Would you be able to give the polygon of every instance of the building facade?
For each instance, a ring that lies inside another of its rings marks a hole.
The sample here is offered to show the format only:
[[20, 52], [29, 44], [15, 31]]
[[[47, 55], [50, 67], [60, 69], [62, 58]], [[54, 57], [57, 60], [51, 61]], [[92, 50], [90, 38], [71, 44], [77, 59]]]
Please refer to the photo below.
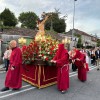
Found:
[[[99, 39], [97, 37], [89, 34], [85, 32], [81, 31], [77, 29], [74, 29], [74, 35], [77, 34], [81, 35], [82, 42], [83, 46], [91, 46], [96, 47], [97, 43], [97, 39]], [[65, 34], [67, 35], [72, 35], [72, 30], [70, 30], [70, 31]]]

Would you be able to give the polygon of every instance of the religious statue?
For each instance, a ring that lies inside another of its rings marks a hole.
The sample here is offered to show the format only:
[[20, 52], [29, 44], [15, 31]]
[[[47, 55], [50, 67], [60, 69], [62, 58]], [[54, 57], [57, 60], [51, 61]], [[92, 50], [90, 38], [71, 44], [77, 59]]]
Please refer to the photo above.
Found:
[[45, 32], [45, 23], [48, 19], [50, 15], [45, 13], [44, 11], [42, 15], [41, 14], [42, 19], [41, 20], [39, 19], [38, 18], [37, 23], [38, 31], [36, 35], [36, 39], [40, 37], [40, 38], [44, 38]]

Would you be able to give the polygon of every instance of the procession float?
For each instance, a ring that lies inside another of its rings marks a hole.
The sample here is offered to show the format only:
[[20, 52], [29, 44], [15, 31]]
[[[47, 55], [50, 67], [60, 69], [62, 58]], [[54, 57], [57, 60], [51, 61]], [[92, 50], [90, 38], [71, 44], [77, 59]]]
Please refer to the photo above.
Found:
[[38, 21], [38, 31], [35, 37], [31, 43], [27, 46], [23, 46], [22, 48], [23, 60], [22, 75], [22, 79], [27, 82], [39, 88], [43, 88], [51, 85], [56, 84], [57, 79], [56, 75], [57, 77], [57, 70], [55, 64], [54, 64], [50, 62], [53, 58], [56, 52], [58, 47], [59, 41], [56, 41], [58, 40], [52, 38], [50, 35], [46, 34], [45, 35], [44, 25], [47, 19], [49, 18], [50, 14], [49, 15], [43, 14], [43, 19], [40, 21]]

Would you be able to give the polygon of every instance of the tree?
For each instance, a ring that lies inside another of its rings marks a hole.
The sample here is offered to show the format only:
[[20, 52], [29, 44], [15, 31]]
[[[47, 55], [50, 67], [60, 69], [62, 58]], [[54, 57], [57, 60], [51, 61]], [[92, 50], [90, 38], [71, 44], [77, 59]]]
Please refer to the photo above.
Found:
[[[52, 29], [57, 32], [60, 33], [65, 32], [66, 26], [65, 20], [62, 18], [63, 19], [59, 18], [59, 13], [60, 13], [57, 9], [56, 11], [51, 13], [51, 16], [47, 21], [45, 25], [46, 30], [51, 30], [49, 29], [53, 30]], [[48, 14], [49, 14], [49, 13], [48, 12]]]
[[100, 44], [100, 39], [98, 39], [97, 41], [97, 45], [99, 48]]
[[31, 29], [35, 29], [36, 27], [36, 23], [37, 25], [36, 21], [38, 18], [38, 16], [33, 12], [22, 12], [19, 17], [20, 18], [18, 18], [21, 23], [22, 23], [22, 27], [26, 27]]
[[4, 26], [15, 26], [17, 23], [17, 19], [14, 14], [15, 13], [12, 13], [9, 9], [5, 8], [5, 10], [0, 14], [0, 18], [3, 23]]
[[75, 33], [75, 37], [76, 35], [78, 37], [77, 48], [79, 48], [83, 47], [81, 36], [81, 35]]

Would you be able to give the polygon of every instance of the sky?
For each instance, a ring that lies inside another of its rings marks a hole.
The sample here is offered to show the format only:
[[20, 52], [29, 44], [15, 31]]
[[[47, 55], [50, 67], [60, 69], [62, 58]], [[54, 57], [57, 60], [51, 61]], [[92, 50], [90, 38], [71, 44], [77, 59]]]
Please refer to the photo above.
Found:
[[[39, 17], [42, 13], [43, 12], [51, 12], [55, 11], [55, 8], [60, 10], [59, 11], [61, 12], [60, 16], [64, 16], [67, 15], [66, 22], [67, 28], [66, 26], [66, 31], [68, 31], [73, 28], [73, 18], [74, 4], [74, 0], [0, 0], [0, 13], [6, 8], [8, 8], [14, 13], [16, 17], [18, 17], [20, 13], [30, 11], [35, 12]], [[100, 0], [78, 0], [76, 1], [75, 2], [75, 11], [74, 24], [75, 22], [74, 28], [86, 32], [86, 33], [95, 35], [95, 34], [99, 36], [100, 38]]]

